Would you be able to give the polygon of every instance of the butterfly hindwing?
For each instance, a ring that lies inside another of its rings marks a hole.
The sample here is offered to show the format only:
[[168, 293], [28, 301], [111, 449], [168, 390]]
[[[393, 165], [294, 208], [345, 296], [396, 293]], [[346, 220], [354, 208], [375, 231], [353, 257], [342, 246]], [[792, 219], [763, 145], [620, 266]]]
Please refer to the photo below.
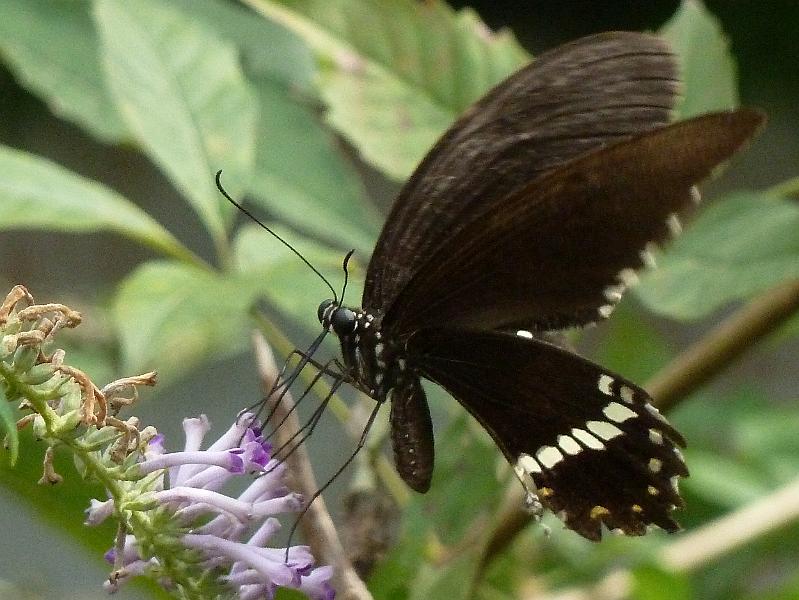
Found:
[[677, 478], [688, 474], [676, 445], [683, 445], [683, 439], [650, 404], [646, 392], [620, 376], [546, 342], [505, 333], [438, 328], [419, 331], [408, 339], [409, 355], [414, 356], [414, 365], [423, 375], [445, 388], [483, 425], [522, 478], [531, 478], [540, 499], [563, 519], [564, 523], [588, 539], [599, 540], [602, 525], [633, 535], [644, 534], [650, 524], [672, 531], [679, 527], [670, 515], [674, 507], [683, 505], [676, 488]]
[[614, 32], [585, 37], [545, 53], [494, 88], [460, 117], [431, 150], [403, 188], [393, 206], [369, 263], [362, 306], [374, 310], [386, 309], [443, 239], [458, 232], [483, 210], [542, 173], [601, 146], [667, 124], [679, 89], [676, 61], [666, 42], [656, 36], [630, 32]]

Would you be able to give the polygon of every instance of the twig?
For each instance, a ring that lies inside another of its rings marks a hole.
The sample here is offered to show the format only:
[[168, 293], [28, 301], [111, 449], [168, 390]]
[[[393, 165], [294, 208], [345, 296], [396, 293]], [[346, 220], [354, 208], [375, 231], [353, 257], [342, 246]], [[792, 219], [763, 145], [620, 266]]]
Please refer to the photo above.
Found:
[[[702, 567], [745, 544], [759, 537], [799, 520], [799, 478], [784, 487], [738, 510], [685, 535], [662, 549], [657, 557], [662, 567], [671, 572], [689, 572]], [[630, 595], [633, 581], [632, 575], [628, 570], [619, 569], [612, 572], [590, 588], [575, 588], [549, 595], [534, 594], [526, 596], [526, 600], [620, 600]]]
[[[657, 406], [667, 412], [748, 349], [790, 318], [799, 310], [799, 279], [780, 284], [758, 296], [727, 319], [690, 348], [677, 357], [650, 380], [645, 386]], [[522, 489], [516, 489], [515, 502], [506, 503], [498, 516], [494, 528], [487, 538], [484, 553], [479, 564], [476, 577], [480, 577], [485, 568], [527, 525], [532, 517], [523, 510]], [[520, 488], [512, 481], [511, 487]]]
[[[372, 600], [372, 596], [353, 568], [345, 553], [323, 499], [319, 497], [313, 503], [302, 518], [300, 525], [315, 557], [321, 562], [334, 567], [334, 586], [337, 598], [344, 600]], [[297, 490], [307, 498], [311, 498], [318, 488], [305, 446], [301, 444], [296, 450], [289, 454], [286, 460], [289, 466], [288, 470]], [[263, 388], [269, 391], [279, 372], [270, 348], [261, 334], [257, 332], [253, 334], [253, 346]], [[275, 422], [286, 421], [275, 432], [277, 444], [282, 446], [300, 428], [295, 410], [288, 414], [294, 402], [290, 394], [286, 394], [276, 408], [274, 415]]]
[[645, 387], [655, 400], [655, 404], [664, 411], [670, 409], [726, 367], [745, 351], [773, 331], [799, 310], [799, 280], [792, 280], [778, 285], [763, 293], [733, 314], [690, 348], [678, 356], [650, 380]]

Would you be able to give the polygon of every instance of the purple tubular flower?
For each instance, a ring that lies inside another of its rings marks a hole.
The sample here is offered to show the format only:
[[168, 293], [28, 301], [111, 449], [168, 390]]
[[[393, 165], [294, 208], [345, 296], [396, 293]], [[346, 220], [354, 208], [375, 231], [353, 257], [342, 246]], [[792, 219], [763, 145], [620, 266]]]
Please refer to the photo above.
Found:
[[301, 579], [300, 589], [313, 600], [334, 600], [335, 596], [335, 592], [330, 582], [334, 569], [330, 566], [323, 566], [314, 569], [306, 576]]
[[243, 451], [239, 449], [213, 452], [207, 451], [183, 452], [166, 453], [147, 460], [137, 465], [139, 472], [144, 475], [160, 469], [190, 464], [195, 465], [214, 465], [236, 474], [244, 473], [244, 462], [241, 455]]
[[113, 514], [114, 508], [113, 500], [100, 501], [96, 499], [90, 499], [90, 507], [85, 511], [86, 517], [84, 524], [88, 526], [95, 526], [100, 524]]
[[[172, 555], [181, 546], [194, 557], [184, 563], [219, 573], [219, 580], [235, 590], [239, 598], [273, 598], [278, 586], [286, 586], [301, 590], [315, 600], [332, 600], [334, 593], [330, 584], [332, 567], [314, 568], [314, 561], [308, 547], [272, 548], [265, 546], [281, 526], [275, 515], [301, 511], [303, 504], [303, 497], [289, 490], [284, 483], [286, 465], [271, 458], [271, 447], [253, 426], [253, 417], [245, 414], [220, 438], [204, 451], [200, 448], [210, 425], [205, 417], [183, 420], [186, 443], [182, 452], [165, 453], [160, 435], [133, 472], [150, 482], [130, 496], [130, 506], [148, 506], [142, 499], [154, 499], [161, 511], [165, 508], [175, 522], [173, 542], [164, 547]], [[135, 535], [128, 535], [125, 540], [121, 570], [116, 573], [111, 587], [160, 565], [158, 545], [165, 534], [162, 527], [155, 536], [140, 544]], [[258, 474], [235, 499], [219, 491], [231, 478], [248, 473]], [[87, 513], [87, 522], [100, 521], [115, 508], [110, 502], [93, 501]], [[169, 469], [168, 487], [163, 476], [154, 481], [158, 471]], [[173, 574], [165, 585], [180, 583]], [[107, 556], [112, 562], [115, 554], [112, 550]], [[140, 555], [145, 548], [150, 556]], [[197, 564], [197, 552], [202, 560]], [[134, 527], [131, 532], [140, 536]]]

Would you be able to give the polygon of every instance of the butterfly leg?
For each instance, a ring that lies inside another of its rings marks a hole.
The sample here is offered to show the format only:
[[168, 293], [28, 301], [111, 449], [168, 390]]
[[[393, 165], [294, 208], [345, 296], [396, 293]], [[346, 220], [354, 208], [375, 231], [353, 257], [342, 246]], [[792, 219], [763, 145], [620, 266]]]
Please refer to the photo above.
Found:
[[[344, 382], [345, 378], [339, 377], [333, 384], [319, 405], [314, 411], [310, 419], [287, 439], [282, 446], [275, 450], [274, 454], [281, 452], [298, 437], [302, 436], [300, 440], [295, 446], [295, 448], [301, 444], [309, 437], [320, 418], [330, 400], [338, 389]], [[265, 438], [268, 439], [280, 428], [299, 405], [309, 394], [324, 373], [320, 370], [288, 411], [274, 428], [272, 433]]]
[[295, 521], [289, 533], [287, 545], [287, 552], [300, 521], [312, 504], [330, 485], [352, 462], [364, 446], [365, 442], [382, 404], [381, 402], [376, 402], [365, 425], [361, 436], [354, 450], [344, 462], [336, 471], [311, 497], [307, 502]]

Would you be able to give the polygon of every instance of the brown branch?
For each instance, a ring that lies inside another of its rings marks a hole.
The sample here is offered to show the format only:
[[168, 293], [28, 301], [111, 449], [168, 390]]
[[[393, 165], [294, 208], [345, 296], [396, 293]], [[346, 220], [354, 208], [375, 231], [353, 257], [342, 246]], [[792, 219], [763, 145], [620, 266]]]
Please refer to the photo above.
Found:
[[792, 280], [778, 285], [763, 293], [733, 314], [691, 347], [658, 372], [645, 386], [659, 408], [669, 410], [729, 365], [750, 347], [754, 345], [781, 325], [799, 310], [799, 280]]
[[[779, 284], [760, 295], [733, 314], [690, 348], [677, 357], [650, 380], [645, 387], [661, 410], [668, 411], [735, 360], [746, 350], [758, 342], [785, 322], [799, 310], [799, 279]], [[504, 504], [492, 530], [487, 539], [477, 573], [477, 578], [496, 555], [501, 553], [529, 523], [532, 517], [523, 510], [523, 497], [521, 489], [516, 489], [515, 496], [510, 490], [508, 495], [516, 500]], [[520, 488], [514, 480], [510, 485], [514, 488]]]
[[[345, 553], [323, 498], [319, 497], [310, 506], [300, 522], [305, 538], [311, 549], [313, 554], [320, 562], [334, 567], [333, 585], [336, 590], [336, 598], [344, 600], [372, 600], [372, 596], [353, 568]], [[293, 480], [295, 489], [310, 499], [318, 488], [305, 445], [301, 445], [286, 458], [289, 475]], [[279, 374], [272, 352], [262, 335], [256, 332], [253, 336], [253, 346], [263, 388], [267, 393]], [[275, 410], [274, 417], [275, 422], [279, 423], [286, 419], [275, 432], [277, 447], [292, 440], [291, 435], [299, 429], [299, 423], [295, 411], [288, 413], [294, 404], [291, 394], [286, 394]]]

